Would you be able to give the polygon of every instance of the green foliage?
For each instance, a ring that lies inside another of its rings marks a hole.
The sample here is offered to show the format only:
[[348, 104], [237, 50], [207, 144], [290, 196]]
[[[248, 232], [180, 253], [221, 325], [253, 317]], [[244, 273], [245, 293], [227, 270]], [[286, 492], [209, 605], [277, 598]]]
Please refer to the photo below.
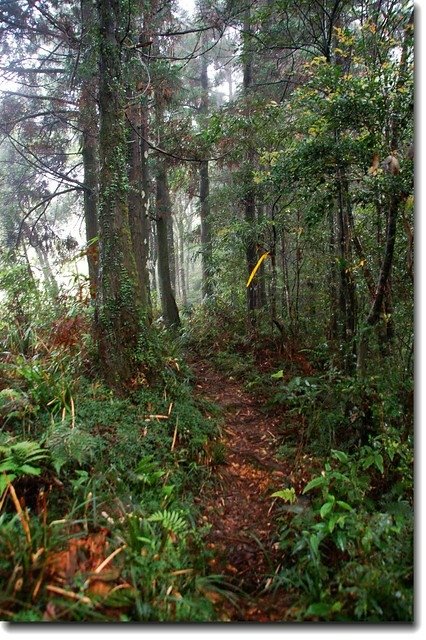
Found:
[[377, 488], [391, 461], [384, 447], [376, 441], [351, 455], [339, 450], [333, 451], [321, 474], [313, 478], [305, 487], [303, 493], [311, 495], [311, 507], [294, 517], [287, 515], [281, 529], [281, 547], [286, 555], [285, 568], [278, 574], [277, 583], [295, 589], [304, 603], [303, 619], [383, 621], [410, 621], [413, 617], [412, 575], [413, 531], [413, 513], [410, 495], [400, 493], [395, 501], [389, 502], [383, 500], [380, 509], [374, 499]]
[[[129, 113], [154, 101], [157, 120], [162, 120], [157, 143], [169, 154], [168, 171], [175, 207], [189, 223], [179, 233], [177, 264], [192, 258], [193, 264], [176, 281], [191, 304], [181, 338], [184, 345], [211, 359], [220, 371], [268, 394], [272, 408], [284, 414], [282, 454], [296, 460], [311, 460], [305, 453], [327, 457], [322, 472], [306, 484], [300, 506], [293, 486], [271, 494], [280, 517], [282, 558], [274, 582], [296, 594], [295, 616], [307, 620], [344, 621], [408, 621], [412, 619], [412, 497], [413, 475], [412, 409], [413, 217], [413, 162], [405, 152], [413, 137], [412, 30], [406, 25], [413, 3], [397, 3], [384, 13], [372, 5], [340, 3], [331, 13], [320, 3], [261, 2], [250, 6], [250, 24], [241, 30], [240, 63], [245, 66], [252, 55], [256, 81], [214, 112], [211, 106], [222, 99], [212, 85], [206, 97], [198, 91], [199, 55], [181, 65], [161, 58], [165, 50], [140, 40], [141, 6], [118, 2], [117, 42], [105, 42], [94, 15], [84, 29], [86, 40], [78, 60], [65, 64], [78, 84], [95, 82], [94, 56], [101, 53], [112, 77], [103, 79]], [[105, 147], [100, 196], [102, 295], [87, 305], [43, 289], [29, 267], [32, 250], [21, 259], [16, 251], [0, 254], [0, 332], [2, 367], [0, 378], [0, 492], [13, 480], [27, 504], [19, 518], [8, 495], [0, 519], [0, 609], [16, 621], [36, 621], [53, 612], [62, 620], [107, 620], [114, 609], [121, 621], [208, 621], [216, 616], [207, 592], [217, 590], [217, 580], [206, 575], [207, 555], [192, 496], [201, 494], [211, 466], [226, 461], [226, 445], [219, 440], [215, 410], [192, 396], [190, 370], [183, 364], [174, 340], [137, 310], [129, 226], [122, 234], [110, 220], [119, 209], [127, 221], [132, 160], [126, 148], [129, 137], [121, 112], [114, 115], [114, 104], [100, 100], [103, 143], [109, 125], [116, 139]], [[43, 590], [52, 557], [66, 549], [70, 537], [83, 538], [103, 529], [108, 531], [110, 548], [121, 551], [116, 565], [122, 581], [104, 597], [86, 595], [87, 575], [67, 575], [68, 599]], [[31, 100], [8, 96], [0, 105], [12, 142], [46, 158], [48, 169], [75, 178], [73, 139], [64, 120], [59, 131], [48, 113], [31, 121]], [[0, 176], [3, 239], [12, 247], [19, 222], [49, 221], [50, 188], [36, 163], [29, 168], [23, 155], [6, 150], [2, 164], [14, 177]], [[349, 375], [382, 267], [390, 202], [400, 203], [391, 278], [380, 323], [372, 329], [365, 376]], [[201, 293], [198, 219], [188, 205], [198, 191], [199, 162], [180, 164], [179, 157], [222, 159], [209, 163], [211, 248], [209, 278], [214, 294], [198, 305]], [[11, 30], [6, 56], [19, 82], [15, 53], [28, 60], [41, 23], [29, 8], [27, 29]], [[253, 283], [264, 285], [262, 308], [247, 316], [247, 248], [253, 242], [259, 255], [270, 253]], [[47, 464], [51, 465], [61, 480], [50, 474], [48, 508], [35, 503], [28, 487]], [[239, 45], [230, 34], [221, 42], [221, 73], [232, 67]], [[299, 50], [294, 70], [264, 57], [264, 51], [286, 51]], [[174, 32], [173, 7], [150, 18], [155, 32]], [[267, 344], [270, 349], [263, 370], [285, 353], [274, 375], [257, 370], [257, 351]], [[198, 51], [200, 43], [191, 34], [176, 44], [175, 59], [184, 61], [187, 50]], [[218, 66], [208, 33], [203, 31], [200, 54], [208, 55], [209, 75]], [[104, 343], [97, 356], [89, 331], [95, 308]], [[118, 396], [93, 374], [102, 357], [111, 383], [121, 385]], [[402, 171], [388, 175], [379, 162], [395, 151]], [[51, 98], [73, 83], [54, 75]], [[69, 24], [71, 14], [54, 3], [59, 24]], [[38, 230], [33, 226], [30, 239], [22, 235], [19, 251], [34, 244]], [[255, 221], [244, 220], [244, 208], [254, 197]], [[347, 306], [353, 306], [354, 328], [345, 325]], [[301, 346], [312, 360], [303, 368]], [[70, 201], [64, 200], [68, 225]]]
[[105, 444], [98, 435], [90, 433], [84, 425], [73, 425], [69, 419], [55, 423], [54, 421], [45, 434], [44, 443], [51, 453], [53, 466], [58, 474], [65, 468], [71, 468], [77, 464], [80, 467], [92, 463], [100, 456]]
[[5, 423], [10, 419], [16, 418], [17, 419], [22, 419], [33, 410], [28, 400], [28, 396], [21, 391], [15, 389], [5, 388], [0, 391], [0, 417]]
[[7, 485], [17, 478], [24, 476], [37, 476], [41, 474], [42, 468], [36, 465], [42, 461], [48, 461], [50, 458], [49, 452], [42, 448], [39, 443], [31, 441], [20, 441], [12, 444], [0, 446], [0, 497], [7, 486]]
[[[177, 347], [165, 333], [154, 328], [141, 334], [135, 356], [141, 363], [140, 375], [125, 394], [118, 395], [93, 376], [94, 369], [86, 329], [91, 312], [68, 298], [56, 310], [50, 307], [37, 312], [29, 303], [25, 323], [31, 328], [29, 345], [16, 341], [4, 356], [0, 392], [0, 424], [3, 429], [0, 451], [0, 493], [14, 480], [18, 497], [28, 501], [24, 528], [8, 496], [3, 506], [0, 542], [0, 608], [7, 608], [9, 619], [36, 619], [51, 597], [44, 589], [43, 562], [66, 547], [70, 532], [95, 531], [103, 524], [111, 531], [111, 539], [119, 546], [128, 541], [123, 578], [132, 588], [115, 592], [100, 603], [94, 597], [94, 606], [89, 605], [83, 588], [86, 579], [77, 572], [66, 587], [83, 596], [82, 601], [55, 597], [58, 614], [64, 620], [108, 620], [108, 607], [115, 607], [131, 620], [206, 620], [214, 618], [213, 606], [203, 592], [207, 557], [204, 552], [200, 533], [195, 525], [196, 515], [192, 496], [207, 478], [208, 470], [203, 466], [209, 441], [217, 435], [217, 422], [201, 401], [198, 406], [188, 382], [192, 374], [182, 360]], [[38, 496], [28, 479], [40, 476], [48, 464], [51, 478], [54, 471], [59, 477], [50, 485], [48, 508], [38, 514]], [[138, 536], [146, 541], [132, 539], [132, 531], [141, 525]], [[6, 337], [6, 326], [0, 325], [0, 333]], [[38, 441], [25, 440], [27, 432]], [[21, 576], [26, 585], [21, 588]], [[38, 594], [34, 602], [34, 588]]]
[[22, 379], [32, 403], [34, 412], [36, 413], [41, 410], [48, 410], [54, 415], [59, 413], [63, 408], [70, 409], [72, 384], [70, 367], [72, 364], [68, 354], [59, 353], [52, 353], [48, 361], [45, 360], [42, 362], [36, 357], [29, 360], [22, 358], [17, 358], [14, 374], [18, 378]]
[[369, 436], [390, 433], [394, 430], [409, 434], [412, 426], [409, 407], [412, 382], [409, 378], [402, 385], [398, 376], [390, 368], [389, 375], [374, 375], [364, 378], [345, 375], [333, 368], [319, 375], [306, 377], [296, 376], [286, 381], [282, 370], [270, 376], [276, 381], [275, 386], [276, 391], [271, 395], [271, 403], [285, 406], [296, 415], [302, 415], [307, 423], [308, 446], [315, 452], [324, 453], [337, 446], [349, 449], [361, 442], [365, 443]]
[[129, 620], [150, 621], [205, 621], [214, 620], [215, 616], [212, 604], [204, 594], [208, 581], [202, 576], [203, 566], [206, 558], [202, 548], [202, 537], [200, 532], [190, 525], [181, 510], [160, 510], [147, 517], [139, 506], [120, 524], [120, 537], [127, 545], [125, 552], [124, 576], [132, 586], [130, 597], [131, 609], [127, 615]]
[[277, 497], [288, 503], [293, 504], [297, 501], [297, 497], [295, 491], [293, 487], [290, 488], [277, 491], [272, 494], [271, 493], [271, 497]]
[[[184, 330], [183, 338], [188, 345], [197, 351], [206, 355], [216, 355], [220, 352], [234, 352], [236, 347], [246, 344], [248, 340], [245, 328], [245, 319], [239, 308], [222, 300], [209, 299], [200, 305], [193, 307], [191, 314], [186, 323]], [[222, 357], [227, 358], [226, 354]]]
[[137, 478], [144, 484], [151, 486], [157, 484], [161, 478], [166, 473], [159, 467], [159, 463], [153, 459], [153, 455], [148, 455], [143, 458], [139, 463], [136, 468]]
[[187, 523], [182, 514], [176, 511], [163, 510], [165, 511], [158, 511], [150, 516], [147, 521], [160, 523], [165, 532], [170, 533], [176, 535], [183, 535], [187, 530]]

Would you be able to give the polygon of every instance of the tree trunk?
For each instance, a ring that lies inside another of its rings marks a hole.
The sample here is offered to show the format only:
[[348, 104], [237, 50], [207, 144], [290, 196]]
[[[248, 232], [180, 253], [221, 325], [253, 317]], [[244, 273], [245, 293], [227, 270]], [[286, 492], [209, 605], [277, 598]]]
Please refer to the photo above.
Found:
[[[129, 191], [128, 195], [129, 213], [129, 222], [133, 249], [141, 293], [142, 306], [148, 310], [150, 306], [149, 285], [149, 277], [147, 268], [148, 252], [148, 238], [149, 228], [146, 207], [145, 192], [143, 188], [143, 148], [141, 143], [142, 117], [140, 105], [133, 105], [127, 110], [128, 128], [128, 171]], [[131, 99], [131, 92], [127, 95]]]
[[98, 82], [96, 63], [93, 54], [93, 36], [92, 32], [95, 22], [94, 4], [88, 0], [81, 0], [82, 46], [83, 61], [89, 70], [82, 78], [80, 104], [80, 126], [82, 130], [82, 156], [85, 188], [84, 193], [84, 213], [87, 247], [86, 254], [88, 265], [90, 295], [92, 299], [96, 298], [98, 286], [99, 271], [98, 267], [99, 259], [98, 225], [99, 185], [99, 172], [98, 149], [99, 138], [97, 108]]
[[[248, 275], [250, 275], [256, 265], [258, 259], [257, 250], [256, 215], [255, 198], [255, 194], [252, 176], [252, 172], [255, 160], [255, 153], [248, 140], [248, 148], [246, 153], [245, 164], [243, 172], [244, 192], [243, 202], [244, 212], [244, 218], [247, 226], [246, 257]], [[247, 104], [250, 99], [250, 90], [253, 80], [252, 74], [253, 56], [251, 49], [250, 32], [250, 6], [245, 10], [244, 17], [243, 56], [243, 89]], [[255, 278], [247, 289], [247, 303], [250, 322], [255, 323], [254, 311], [260, 307], [260, 301], [258, 279]]]
[[181, 297], [183, 306], [187, 306], [187, 280], [185, 270], [185, 254], [184, 231], [184, 227], [183, 220], [178, 220], [178, 255], [179, 259], [178, 262], [178, 266], [181, 288]]
[[336, 230], [335, 213], [334, 208], [330, 207], [329, 218], [329, 260], [330, 264], [329, 283], [330, 315], [329, 313], [328, 336], [330, 342], [334, 345], [338, 338], [337, 307], [338, 309], [338, 278], [336, 260]]
[[124, 112], [125, 99], [122, 76], [120, 31], [121, 15], [119, 0], [97, 0], [99, 24], [99, 67], [100, 75], [99, 98], [100, 130], [100, 209], [99, 220], [100, 242], [100, 296], [97, 301], [97, 333], [100, 364], [107, 381], [112, 385], [121, 387], [132, 378], [143, 355], [137, 351], [142, 328], [142, 312], [147, 311], [142, 306], [142, 297], [138, 279], [129, 224], [126, 127]]
[[157, 157], [156, 184], [156, 221], [158, 256], [158, 270], [162, 309], [163, 316], [166, 326], [176, 328], [180, 326], [180, 321], [179, 314], [171, 284], [169, 246], [168, 223], [171, 217], [171, 205], [167, 177], [167, 172], [164, 157]]
[[[52, 270], [47, 251], [39, 237], [36, 230], [31, 228], [29, 224], [24, 220], [21, 226], [22, 230], [22, 235], [26, 240], [30, 246], [34, 249], [38, 259], [43, 277], [45, 287], [50, 296], [54, 298], [59, 294], [59, 287]], [[22, 244], [27, 257], [27, 252], [24, 240]]]
[[[168, 248], [170, 280], [172, 292], [175, 299], [177, 294], [178, 288], [177, 278], [176, 261], [175, 241], [174, 234], [173, 219], [173, 215], [172, 208], [170, 200], [170, 196], [168, 196], [169, 201], [168, 214], [166, 218]], [[167, 191], [169, 195], [168, 182], [166, 178], [167, 186]]]
[[338, 198], [337, 203], [338, 251], [339, 265], [339, 308], [338, 325], [340, 329], [340, 336], [342, 347], [341, 356], [342, 354], [341, 365], [345, 371], [351, 372], [355, 365], [356, 347], [355, 343], [356, 325], [356, 314], [357, 304], [354, 278], [351, 270], [352, 260], [350, 212], [351, 206], [347, 179], [341, 166], [341, 160], [336, 158], [337, 173], [336, 177]]
[[[208, 161], [202, 161], [199, 168], [200, 184], [200, 210], [201, 232], [202, 283], [202, 298], [212, 296], [213, 290], [211, 275], [212, 257], [212, 244], [210, 216], [209, 189], [210, 191], [209, 174], [209, 165]], [[201, 61], [201, 97], [200, 114], [204, 120], [208, 115], [209, 107], [208, 61], [206, 56], [202, 56]], [[203, 37], [203, 43], [206, 44], [206, 34]]]
[[[397, 220], [400, 204], [406, 199], [407, 195], [401, 188], [398, 176], [389, 176], [391, 192], [389, 196], [389, 203], [386, 233], [386, 242], [379, 275], [374, 297], [364, 326], [361, 333], [358, 351], [357, 369], [360, 376], [365, 374], [368, 355], [369, 337], [371, 328], [377, 325], [380, 319], [380, 314], [384, 303], [386, 308], [391, 309], [391, 299], [390, 282], [393, 260], [397, 227]], [[408, 70], [409, 49], [411, 44], [414, 16], [414, 11], [412, 11], [406, 26], [399, 67], [399, 73], [396, 85], [396, 94], [399, 100], [399, 90], [404, 85]], [[401, 125], [398, 110], [395, 106], [390, 124], [390, 134], [391, 150], [398, 150], [400, 125]], [[392, 338], [392, 325], [387, 329], [389, 337]]]

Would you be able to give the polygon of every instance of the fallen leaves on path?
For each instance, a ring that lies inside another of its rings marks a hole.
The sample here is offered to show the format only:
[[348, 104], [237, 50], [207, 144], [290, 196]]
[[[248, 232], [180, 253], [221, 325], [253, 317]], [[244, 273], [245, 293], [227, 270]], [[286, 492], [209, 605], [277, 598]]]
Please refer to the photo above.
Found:
[[191, 363], [197, 378], [196, 393], [218, 404], [224, 411], [223, 441], [227, 451], [225, 462], [216, 468], [214, 484], [203, 499], [203, 522], [211, 525], [207, 543], [216, 552], [210, 563], [212, 572], [221, 572], [229, 583], [251, 595], [240, 600], [237, 605], [222, 603], [225, 618], [232, 620], [276, 621], [284, 619], [289, 603], [288, 595], [282, 592], [258, 595], [271, 584], [271, 577], [282, 559], [278, 550], [276, 522], [273, 516], [275, 503], [270, 494], [293, 482], [298, 483], [297, 473], [290, 464], [276, 458], [275, 454], [279, 436], [278, 429], [281, 419], [274, 416], [267, 416], [259, 402], [245, 392], [237, 381], [229, 379], [205, 362], [196, 361]]

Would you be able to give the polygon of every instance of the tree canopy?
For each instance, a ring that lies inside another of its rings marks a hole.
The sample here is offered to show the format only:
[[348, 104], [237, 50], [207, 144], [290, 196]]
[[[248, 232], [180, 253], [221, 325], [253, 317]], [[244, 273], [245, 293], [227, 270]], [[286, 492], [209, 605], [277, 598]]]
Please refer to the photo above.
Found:
[[0, 4], [0, 456], [0, 556], [0, 611], [6, 620], [102, 620], [413, 621], [414, 166], [414, 5], [408, 0], [193, 0], [6, 0]]

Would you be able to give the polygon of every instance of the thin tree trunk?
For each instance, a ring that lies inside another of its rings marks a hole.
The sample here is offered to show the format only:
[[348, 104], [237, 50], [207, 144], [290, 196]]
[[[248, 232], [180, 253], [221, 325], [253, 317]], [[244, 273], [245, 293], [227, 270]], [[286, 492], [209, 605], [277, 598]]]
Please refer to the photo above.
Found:
[[[209, 172], [209, 165], [208, 161], [202, 161], [199, 168], [200, 184], [200, 211], [201, 233], [202, 282], [202, 298], [212, 296], [213, 290], [211, 275], [212, 257], [212, 242], [210, 216], [210, 210], [209, 193], [210, 189]], [[204, 55], [201, 59], [201, 97], [200, 114], [203, 120], [208, 117], [209, 108], [208, 58]], [[207, 45], [207, 32], [204, 32], [202, 42], [204, 47]]]
[[47, 252], [39, 238], [37, 232], [28, 225], [26, 221], [24, 221], [21, 226], [23, 235], [29, 244], [34, 249], [38, 259], [44, 282], [46, 289], [51, 297], [56, 297], [59, 292], [59, 286], [53, 273]]
[[355, 285], [351, 269], [352, 261], [350, 216], [349, 212], [351, 205], [349, 201], [349, 195], [347, 179], [340, 167], [340, 162], [337, 158], [337, 188], [338, 192], [337, 211], [339, 263], [339, 313], [340, 337], [344, 348], [342, 354], [342, 365], [345, 371], [351, 371], [355, 365], [354, 357], [356, 353], [355, 337], [356, 329], [356, 306], [357, 308]]
[[[175, 298], [177, 294], [178, 288], [177, 278], [176, 263], [176, 255], [174, 234], [173, 219], [173, 215], [172, 208], [170, 202], [169, 210], [166, 220], [167, 230], [168, 249], [169, 261], [169, 265], [170, 279], [172, 291]], [[167, 190], [168, 188], [168, 181], [167, 183]], [[170, 201], [170, 195], [168, 200]]]
[[[388, 176], [393, 182], [393, 190], [389, 197], [389, 204], [387, 220], [386, 241], [384, 252], [374, 298], [363, 329], [359, 343], [357, 366], [359, 375], [363, 376], [365, 374], [368, 355], [368, 346], [370, 329], [378, 324], [382, 307], [388, 295], [387, 303], [390, 307], [390, 282], [393, 260], [397, 227], [397, 219], [400, 205], [408, 195], [401, 188], [398, 182], [398, 176]], [[396, 84], [396, 95], [400, 96], [398, 90], [404, 86], [408, 71], [409, 50], [411, 43], [414, 18], [414, 10], [413, 10], [405, 28], [405, 33], [399, 66], [399, 72]], [[400, 115], [395, 107], [390, 124], [390, 139], [392, 151], [398, 149], [400, 126]], [[389, 334], [392, 336], [392, 326]]]
[[329, 282], [330, 310], [328, 329], [328, 336], [332, 344], [335, 344], [338, 338], [338, 324], [337, 319], [338, 297], [338, 277], [336, 265], [336, 230], [335, 213], [334, 208], [330, 208], [329, 219], [329, 250], [330, 272]]
[[282, 290], [282, 301], [283, 311], [286, 310], [290, 327], [293, 329], [293, 316], [292, 303], [290, 293], [289, 277], [288, 262], [287, 249], [287, 245], [285, 237], [285, 231], [283, 228], [281, 236], [281, 259], [282, 279], [283, 283]]
[[163, 318], [167, 327], [176, 328], [180, 326], [180, 321], [179, 314], [172, 288], [170, 272], [169, 238], [168, 229], [171, 216], [171, 205], [167, 177], [167, 172], [164, 158], [158, 156], [157, 160], [156, 181], [156, 192], [157, 196], [156, 205], [156, 222], [158, 254], [158, 270], [161, 298]]
[[[248, 237], [246, 243], [246, 258], [248, 275], [250, 275], [258, 260], [257, 251], [256, 217], [255, 194], [252, 176], [252, 172], [255, 161], [255, 155], [254, 150], [248, 142], [249, 146], [246, 153], [245, 164], [243, 173], [244, 189], [245, 193], [243, 199], [244, 213], [244, 217], [248, 231]], [[252, 44], [250, 37], [250, 7], [245, 9], [244, 18], [243, 57], [243, 89], [247, 104], [250, 99], [250, 91], [253, 81], [253, 55], [250, 48]], [[258, 280], [255, 278], [247, 289], [247, 303], [250, 321], [253, 325], [255, 321], [254, 311], [260, 307]]]

